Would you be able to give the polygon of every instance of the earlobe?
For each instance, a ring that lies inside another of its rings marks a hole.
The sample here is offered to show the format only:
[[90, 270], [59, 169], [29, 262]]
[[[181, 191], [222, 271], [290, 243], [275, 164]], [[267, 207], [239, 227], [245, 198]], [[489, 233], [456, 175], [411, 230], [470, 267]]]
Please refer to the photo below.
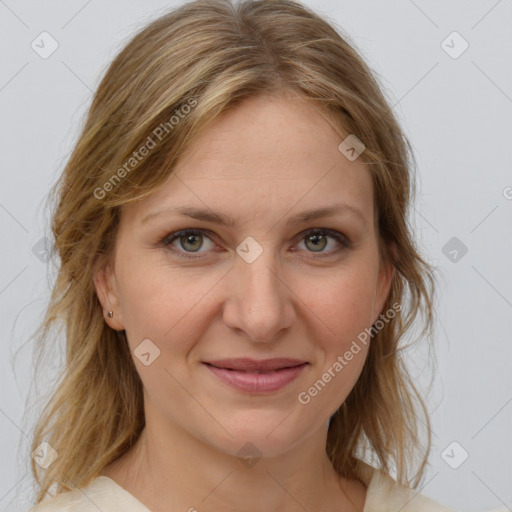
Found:
[[103, 308], [103, 312], [106, 323], [113, 329], [117, 330], [121, 330], [125, 329], [123, 321], [118, 293], [116, 284], [115, 277], [109, 266], [105, 265], [95, 272], [93, 280], [98, 298]]

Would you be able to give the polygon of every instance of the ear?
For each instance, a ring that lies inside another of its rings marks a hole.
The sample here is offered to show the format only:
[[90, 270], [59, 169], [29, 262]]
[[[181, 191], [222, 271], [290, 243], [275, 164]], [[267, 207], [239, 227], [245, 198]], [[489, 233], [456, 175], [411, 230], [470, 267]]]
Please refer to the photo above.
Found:
[[396, 247], [393, 243], [388, 249], [388, 254], [385, 261], [382, 261], [380, 266], [379, 271], [375, 293], [374, 304], [372, 315], [373, 319], [372, 324], [375, 323], [383, 312], [382, 310], [390, 293], [391, 287], [395, 273], [395, 269], [393, 262], [396, 258], [397, 251]]
[[[110, 327], [115, 330], [124, 330], [124, 326], [120, 304], [119, 296], [116, 281], [115, 274], [110, 265], [107, 264], [97, 268], [97, 269], [94, 273], [94, 284], [98, 298], [103, 307], [105, 320]], [[109, 311], [113, 311], [113, 317], [109, 318], [107, 314]]]

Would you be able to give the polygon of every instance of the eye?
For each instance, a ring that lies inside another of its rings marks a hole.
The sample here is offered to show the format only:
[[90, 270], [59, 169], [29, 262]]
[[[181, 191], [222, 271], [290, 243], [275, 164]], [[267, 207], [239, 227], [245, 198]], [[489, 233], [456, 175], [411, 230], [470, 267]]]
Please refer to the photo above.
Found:
[[[301, 241], [304, 240], [304, 245], [308, 250], [308, 252], [318, 253], [322, 255], [331, 255], [351, 246], [351, 243], [347, 237], [341, 233], [333, 230], [322, 228], [315, 228], [301, 234]], [[324, 250], [329, 244], [329, 239], [334, 240], [335, 241], [331, 245], [335, 246], [329, 250], [325, 251]]]
[[[179, 257], [190, 258], [200, 258], [192, 254], [196, 253], [207, 252], [209, 248], [212, 249], [214, 244], [210, 236], [207, 235], [208, 231], [201, 229], [188, 229], [170, 233], [161, 240], [161, 245], [176, 253]], [[352, 245], [351, 241], [343, 234], [334, 230], [323, 228], [315, 228], [305, 231], [298, 235], [300, 242], [298, 245], [304, 241], [306, 252], [315, 253], [321, 256], [331, 256], [351, 247]], [[211, 245], [205, 251], [201, 251], [204, 246], [204, 239], [209, 241]], [[335, 241], [330, 244], [335, 246], [327, 251], [323, 250], [329, 245], [329, 239]]]
[[[213, 243], [209, 237], [205, 234], [204, 230], [195, 230], [190, 229], [171, 233], [162, 240], [163, 245], [171, 248], [181, 253], [180, 249], [186, 252], [182, 256], [189, 257], [196, 257], [187, 255], [188, 251], [189, 253], [205, 252], [200, 250], [204, 244], [203, 240], [206, 239]], [[176, 247], [176, 243], [181, 247]]]

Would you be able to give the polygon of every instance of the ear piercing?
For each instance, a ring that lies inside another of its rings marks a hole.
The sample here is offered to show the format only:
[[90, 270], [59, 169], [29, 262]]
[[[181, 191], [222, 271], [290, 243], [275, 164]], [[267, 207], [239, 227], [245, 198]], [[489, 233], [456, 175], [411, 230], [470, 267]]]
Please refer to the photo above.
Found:
[[113, 311], [108, 311], [107, 314], [108, 317], [111, 318], [113, 317]]

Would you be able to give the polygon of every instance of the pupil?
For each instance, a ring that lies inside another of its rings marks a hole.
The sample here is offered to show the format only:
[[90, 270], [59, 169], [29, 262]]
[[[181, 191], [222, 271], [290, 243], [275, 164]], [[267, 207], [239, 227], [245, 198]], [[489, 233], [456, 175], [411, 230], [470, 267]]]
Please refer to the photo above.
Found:
[[321, 246], [320, 249], [321, 251], [325, 246], [325, 237], [322, 235], [311, 235], [308, 237], [308, 241], [313, 241], [314, 246], [315, 248], [319, 248], [319, 239], [323, 239], [323, 246], [320, 241]]
[[[191, 234], [193, 235], [185, 235], [184, 237], [186, 241], [185, 243], [187, 244], [190, 243], [193, 245], [194, 245], [194, 239], [196, 239], [196, 242], [199, 238], [199, 236], [197, 235]], [[192, 251], [194, 251], [198, 250], [201, 246], [201, 244], [199, 244], [199, 246], [195, 248], [192, 248]], [[184, 247], [185, 249], [187, 248], [185, 247]]]

